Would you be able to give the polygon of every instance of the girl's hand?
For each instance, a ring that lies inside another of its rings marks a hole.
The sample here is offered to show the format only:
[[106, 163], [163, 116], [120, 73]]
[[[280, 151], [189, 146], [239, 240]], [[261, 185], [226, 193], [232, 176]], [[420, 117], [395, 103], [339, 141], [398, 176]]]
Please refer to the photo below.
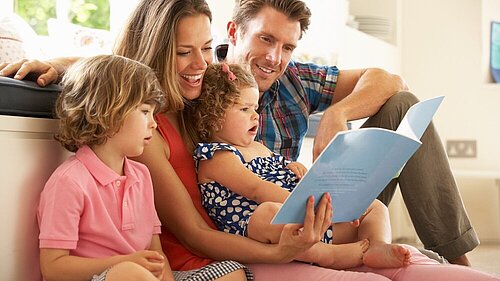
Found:
[[13, 76], [14, 79], [21, 80], [27, 78], [31, 80], [36, 80], [37, 84], [43, 87], [50, 84], [55, 82], [58, 78], [58, 73], [54, 67], [49, 63], [36, 60], [31, 60], [23, 59], [17, 62], [9, 63], [0, 63], [0, 76]]
[[142, 250], [129, 255], [128, 256], [128, 260], [138, 264], [142, 266], [153, 274], [156, 277], [161, 279], [164, 274], [164, 258], [161, 254], [156, 251], [146, 250]]
[[289, 169], [296, 175], [296, 176], [299, 180], [304, 176], [307, 171], [307, 168], [302, 164], [298, 162], [292, 162], [285, 167]]

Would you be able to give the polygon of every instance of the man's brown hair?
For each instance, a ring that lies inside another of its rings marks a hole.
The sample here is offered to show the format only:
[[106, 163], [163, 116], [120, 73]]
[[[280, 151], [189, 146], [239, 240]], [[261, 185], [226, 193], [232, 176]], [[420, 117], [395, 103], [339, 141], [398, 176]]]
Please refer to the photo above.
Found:
[[235, 4], [233, 14], [233, 21], [240, 27], [242, 32], [245, 33], [247, 27], [246, 23], [251, 20], [265, 7], [270, 7], [286, 15], [291, 20], [297, 21], [300, 23], [301, 33], [301, 37], [308, 28], [309, 27], [311, 14], [310, 10], [304, 2], [300, 0], [235, 0]]

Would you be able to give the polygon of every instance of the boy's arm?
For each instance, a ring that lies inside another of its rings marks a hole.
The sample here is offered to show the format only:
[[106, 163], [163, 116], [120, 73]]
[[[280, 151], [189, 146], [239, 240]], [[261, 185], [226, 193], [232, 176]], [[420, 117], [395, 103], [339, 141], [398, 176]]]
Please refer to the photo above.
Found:
[[173, 276], [172, 271], [167, 258], [162, 249], [160, 239], [158, 234], [154, 234], [156, 235], [153, 235], [151, 243], [150, 250], [158, 252], [158, 253], [164, 257], [163, 261], [164, 265], [162, 272], [161, 281], [173, 281], [175, 280]]
[[198, 176], [199, 182], [215, 181], [232, 190], [232, 191], [259, 203], [266, 202], [276, 202], [283, 203], [290, 193], [274, 183], [266, 181], [260, 178], [242, 164], [238, 157], [231, 152], [227, 151], [219, 151], [213, 155], [213, 159], [200, 161], [199, 166], [199, 172]]
[[91, 259], [78, 257], [69, 255], [69, 250], [63, 249], [58, 249], [40, 248], [40, 263], [42, 275], [47, 281], [54, 280], [91, 280], [94, 274], [99, 274], [108, 268], [124, 260], [121, 256], [116, 256], [105, 259]]
[[40, 264], [42, 274], [45, 280], [49, 281], [53, 280], [84, 281], [92, 280], [93, 275], [102, 273], [105, 270], [121, 262], [128, 261], [134, 262], [142, 266], [152, 272], [156, 272], [161, 271], [163, 267], [163, 263], [149, 261], [151, 260], [162, 260], [163, 258], [157, 251], [141, 251], [128, 255], [119, 255], [106, 258], [86, 258], [69, 255], [69, 250], [63, 249], [40, 248]]

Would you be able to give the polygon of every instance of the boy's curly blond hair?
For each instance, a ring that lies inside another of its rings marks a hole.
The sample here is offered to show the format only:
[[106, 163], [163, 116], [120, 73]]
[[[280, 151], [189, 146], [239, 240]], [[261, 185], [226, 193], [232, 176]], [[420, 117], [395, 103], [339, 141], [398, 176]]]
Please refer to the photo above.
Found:
[[121, 56], [113, 55], [102, 55], [89, 58], [81, 59], [66, 72], [62, 81], [63, 89], [56, 103], [56, 116], [60, 119], [59, 130], [55, 137], [65, 148], [72, 152], [85, 145], [96, 145], [105, 143], [107, 139], [116, 134], [121, 127], [126, 116], [140, 105], [145, 103], [155, 105], [155, 110], [159, 110], [165, 101], [164, 94], [154, 72], [146, 65]]
[[228, 64], [230, 70], [235, 76], [234, 81], [228, 78], [229, 73], [223, 71], [222, 64], [213, 64], [209, 65], [204, 75], [201, 93], [200, 97], [194, 101], [190, 109], [192, 113], [193, 120], [199, 139], [197, 142], [207, 142], [211, 139], [213, 132], [220, 130], [223, 122], [226, 110], [237, 102], [240, 97], [240, 90], [251, 87], [258, 88], [257, 84], [252, 74], [248, 65], [236, 64]]

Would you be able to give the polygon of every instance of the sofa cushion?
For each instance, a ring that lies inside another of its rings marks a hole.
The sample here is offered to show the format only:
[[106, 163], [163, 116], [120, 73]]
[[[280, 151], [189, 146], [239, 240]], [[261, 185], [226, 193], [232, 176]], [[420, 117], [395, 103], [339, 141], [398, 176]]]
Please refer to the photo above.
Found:
[[0, 115], [9, 115], [46, 118], [53, 118], [54, 108], [55, 102], [61, 90], [60, 85], [50, 85], [46, 87], [40, 87], [35, 82], [23, 80], [17, 80], [6, 77], [0, 77]]

